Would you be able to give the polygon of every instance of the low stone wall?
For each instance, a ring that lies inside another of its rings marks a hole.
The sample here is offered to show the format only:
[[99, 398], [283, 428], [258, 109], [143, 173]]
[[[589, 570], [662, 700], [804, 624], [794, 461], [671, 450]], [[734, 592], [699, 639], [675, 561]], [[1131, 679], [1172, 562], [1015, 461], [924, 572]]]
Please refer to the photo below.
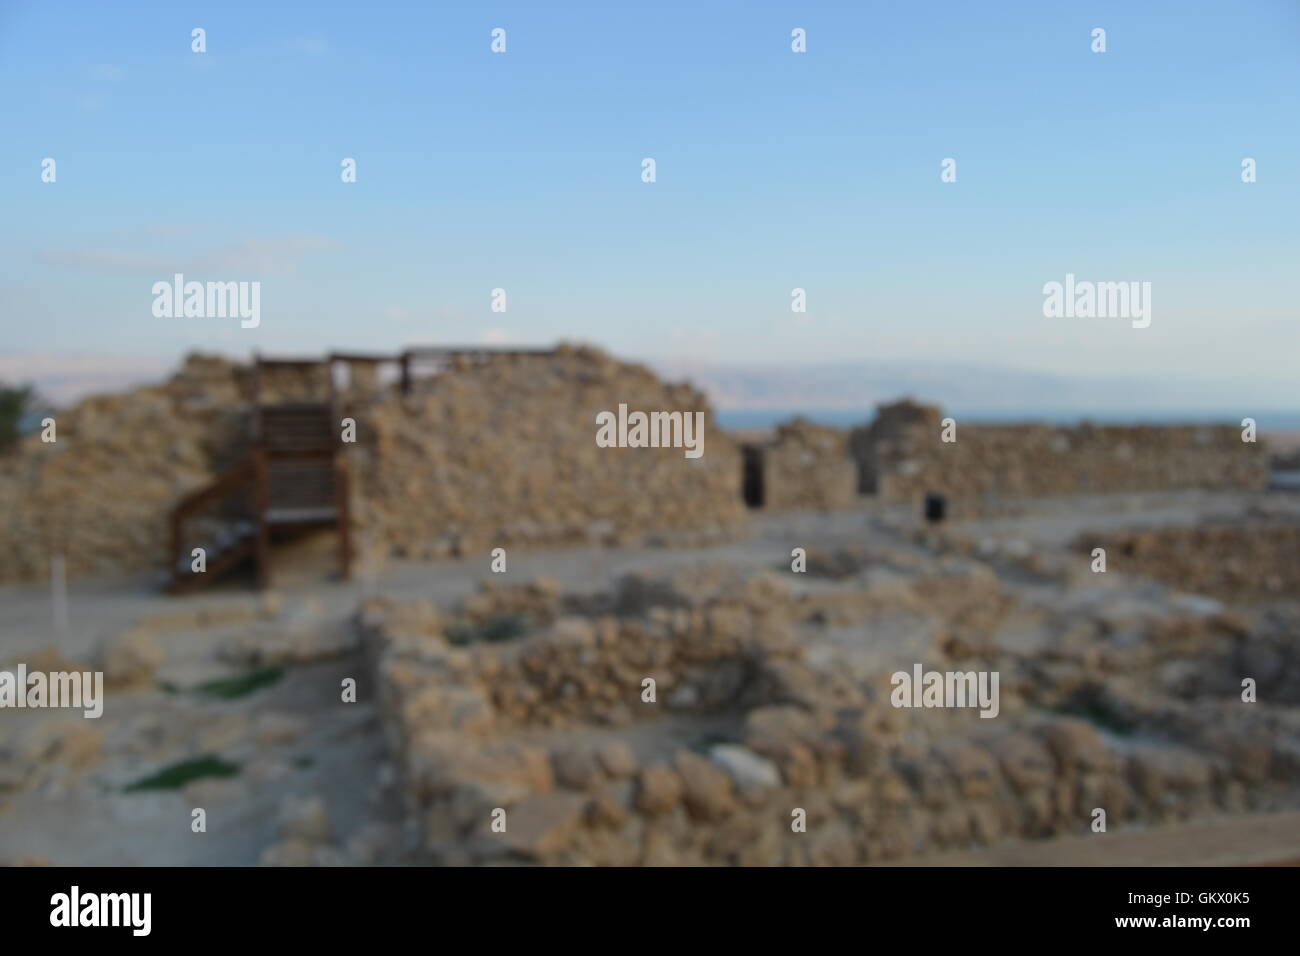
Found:
[[[1244, 656], [1271, 647], [1295, 683], [1300, 658], [1285, 649], [1285, 621], [1257, 633], [1246, 649], [1242, 622], [1160, 603], [1143, 613], [1146, 641], [1127, 641], [1113, 606], [1069, 610], [1047, 626], [1060, 634], [1049, 652], [1017, 653], [998, 647], [1012, 603], [980, 565], [942, 563], [917, 566], [910, 581], [861, 579], [838, 591], [796, 595], [770, 575], [742, 577], [697, 568], [673, 578], [628, 578], [604, 596], [565, 596], [553, 585], [487, 589], [449, 617], [430, 606], [371, 600], [361, 618], [385, 722], [425, 860], [440, 864], [519, 863], [621, 865], [710, 864], [854, 864], [1026, 838], [1090, 832], [1094, 808], [1105, 808], [1111, 829], [1296, 802], [1284, 783], [1300, 765], [1288, 742], [1293, 696], [1265, 707], [1236, 700]], [[901, 710], [890, 705], [888, 676], [894, 660], [863, 668], [858, 652], [828, 650], [822, 628], [871, 626], [905, 611], [940, 616], [934, 645], [921, 652], [930, 667], [1000, 671], [1001, 713], [988, 721], [969, 711]], [[646, 678], [656, 681], [654, 702], [645, 700]]]
[[957, 422], [955, 442], [943, 443], [939, 426], [912, 426], [876, 447], [881, 497], [891, 501], [914, 501], [927, 492], [943, 493], [960, 502], [1075, 494], [1148, 491], [1183, 488], [1262, 490], [1268, 486], [1271, 469], [1264, 443], [1243, 443], [1239, 427], [1228, 425], [1184, 426], [1133, 426], [963, 425]]
[[1279, 518], [1270, 521], [1153, 528], [1115, 532], [1092, 532], [1081, 535], [1077, 543], [1079, 551], [1088, 555], [1097, 547], [1106, 549], [1108, 570], [1149, 576], [1188, 592], [1211, 595], [1226, 601], [1240, 601], [1272, 597], [1293, 598], [1300, 595], [1300, 523]]

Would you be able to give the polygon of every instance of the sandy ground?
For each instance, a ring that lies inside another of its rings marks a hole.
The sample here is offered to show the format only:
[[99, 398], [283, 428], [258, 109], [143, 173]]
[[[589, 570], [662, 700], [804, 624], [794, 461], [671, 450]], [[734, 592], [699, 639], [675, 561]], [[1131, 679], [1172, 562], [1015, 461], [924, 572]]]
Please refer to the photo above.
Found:
[[[362, 838], [366, 824], [406, 832], [379, 723], [369, 697], [360, 653], [325, 662], [288, 668], [286, 679], [246, 697], [225, 701], [149, 688], [109, 695], [104, 718], [91, 722], [103, 737], [103, 758], [76, 772], [60, 769], [38, 786], [0, 799], [0, 860], [28, 859], [63, 864], [251, 865], [277, 837], [280, 809], [293, 797], [317, 794], [325, 798], [338, 844]], [[749, 567], [788, 568], [791, 549], [878, 543], [910, 548], [900, 535], [915, 519], [897, 508], [869, 506], [849, 512], [757, 518], [748, 538], [713, 548], [640, 550], [600, 549], [509, 553], [508, 584], [548, 575], [572, 590], [601, 588], [620, 573], [723, 562]], [[238, 583], [186, 598], [162, 596], [147, 579], [77, 582], [70, 588], [70, 634], [53, 640], [49, 594], [42, 587], [0, 590], [0, 667], [53, 645], [72, 660], [89, 661], [101, 637], [147, 617], [183, 610], [213, 614], [257, 607], [261, 599]], [[963, 530], [981, 539], [1034, 549], [1060, 547], [1084, 528], [1191, 522], [1209, 515], [1240, 516], [1262, 499], [1259, 495], [1192, 492], [1030, 502], [1016, 516], [965, 523]], [[435, 563], [394, 562], [368, 580], [340, 583], [328, 578], [329, 541], [312, 562], [312, 544], [278, 555], [277, 591], [282, 607], [310, 606], [323, 624], [348, 620], [365, 592], [431, 600], [445, 606], [473, 592], [489, 574], [488, 557]], [[1257, 836], [1227, 838], [1222, 854], [1188, 852], [1171, 832], [1105, 836], [1133, 862], [1247, 862], [1300, 858], [1300, 827], [1292, 816], [1232, 819], [1186, 832], [1210, 848], [1214, 825]], [[168, 659], [158, 677], [183, 688], [237, 669], [215, 663], [215, 648], [239, 628], [219, 623], [163, 634]], [[123, 785], [194, 752], [217, 752], [242, 764], [237, 777], [199, 781], [175, 792], [124, 793]], [[921, 861], [978, 865], [1102, 861], [1096, 841], [1059, 840]], [[68, 712], [8, 712], [3, 721], [69, 722]], [[347, 676], [359, 679], [359, 703], [339, 705], [338, 684]], [[191, 833], [191, 811], [199, 806], [209, 814], [207, 834]], [[1300, 511], [1300, 496], [1271, 495], [1268, 506]]]
[[[587, 548], [551, 551], [511, 551], [506, 581], [525, 581], [540, 575], [557, 579], [568, 589], [597, 589], [616, 576], [631, 570], [660, 570], [695, 563], [727, 562], [743, 566], [788, 566], [790, 550], [798, 546], [827, 548], [874, 541], [898, 544], [889, 528], [913, 522], [912, 516], [898, 507], [866, 505], [859, 509], [831, 514], [797, 514], [755, 518], [749, 537], [717, 547], [689, 549], [648, 549]], [[999, 542], [1020, 541], [1031, 547], [1059, 547], [1083, 529], [1188, 523], [1208, 517], [1234, 518], [1259, 501], [1300, 514], [1300, 495], [1193, 492], [1048, 499], [1023, 503], [1014, 516], [963, 522], [963, 531]], [[393, 561], [372, 577], [345, 582], [332, 581], [326, 569], [332, 559], [332, 541], [324, 541], [325, 551], [309, 561], [289, 552], [277, 552], [276, 592], [289, 602], [309, 599], [322, 602], [328, 615], [352, 614], [364, 593], [380, 593], [406, 600], [425, 597], [440, 605], [471, 593], [489, 572], [489, 557], [432, 563]], [[162, 594], [151, 576], [77, 581], [69, 589], [69, 633], [57, 640], [60, 650], [72, 657], [88, 655], [104, 632], [123, 628], [142, 618], [182, 607], [221, 610], [258, 604], [250, 589], [233, 581], [182, 599]], [[51, 602], [47, 587], [0, 587], [0, 660], [28, 653], [53, 643]]]

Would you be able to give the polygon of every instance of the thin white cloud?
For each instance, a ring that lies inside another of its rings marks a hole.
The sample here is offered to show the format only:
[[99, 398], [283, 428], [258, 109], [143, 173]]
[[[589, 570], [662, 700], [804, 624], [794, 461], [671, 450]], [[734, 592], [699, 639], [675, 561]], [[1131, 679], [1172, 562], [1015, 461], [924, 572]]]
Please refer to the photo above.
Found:
[[65, 250], [39, 250], [35, 257], [44, 264], [81, 271], [118, 273], [123, 272], [146, 271], [154, 272], [167, 269], [175, 260], [153, 254], [145, 254], [110, 248], [85, 248]]
[[288, 235], [273, 237], [251, 237], [226, 245], [188, 254], [169, 254], [110, 247], [92, 247], [58, 250], [41, 250], [36, 253], [37, 260], [48, 265], [80, 271], [107, 273], [169, 273], [177, 271], [196, 273], [293, 273], [308, 256], [335, 250], [340, 243], [328, 237], [316, 235]]
[[322, 56], [328, 53], [330, 48], [328, 40], [324, 35], [316, 33], [293, 38], [290, 42], [290, 46], [297, 51], [317, 56]]
[[313, 254], [331, 251], [339, 247], [339, 243], [327, 237], [316, 235], [290, 235], [286, 236], [245, 239], [231, 245], [211, 250], [198, 256], [196, 267], [231, 270], [247, 270], [259, 272], [293, 272], [302, 259]]

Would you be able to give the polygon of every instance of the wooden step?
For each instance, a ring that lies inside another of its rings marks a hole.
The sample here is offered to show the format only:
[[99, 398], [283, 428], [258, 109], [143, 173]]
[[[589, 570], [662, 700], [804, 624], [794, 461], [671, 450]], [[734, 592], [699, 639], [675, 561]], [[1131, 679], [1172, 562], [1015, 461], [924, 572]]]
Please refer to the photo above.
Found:
[[267, 504], [269, 510], [334, 508], [336, 504], [337, 485], [334, 464], [330, 459], [272, 459], [268, 465], [268, 495]]
[[263, 407], [259, 409], [260, 420], [259, 441], [266, 448], [272, 451], [325, 449], [334, 447], [338, 443], [330, 405], [322, 403], [296, 403]]

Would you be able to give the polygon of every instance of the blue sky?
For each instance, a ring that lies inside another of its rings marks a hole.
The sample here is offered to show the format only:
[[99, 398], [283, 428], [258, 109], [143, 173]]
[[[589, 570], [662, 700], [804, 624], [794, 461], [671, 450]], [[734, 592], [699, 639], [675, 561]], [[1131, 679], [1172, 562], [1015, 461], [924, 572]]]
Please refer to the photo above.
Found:
[[[966, 364], [1066, 376], [1150, 383], [1152, 399], [1190, 383], [1209, 406], [1296, 407], [1300, 326], [1300, 2], [1149, 2], [565, 3], [46, 3], [0, 0], [0, 215], [0, 349], [12, 367], [176, 359], [187, 349], [311, 353], [333, 348], [388, 350], [410, 343], [589, 341], [634, 358], [767, 365], [859, 360]], [[180, 270], [191, 280], [260, 280], [263, 322], [254, 330], [225, 319], [155, 319], [150, 286]], [[1122, 319], [1045, 319], [1041, 286], [1069, 272], [1087, 280], [1152, 282], [1152, 326], [1138, 330]], [[808, 314], [790, 313], [791, 288], [807, 289]], [[1257, 159], [1258, 183], [1240, 182], [1242, 157]], [[340, 183], [342, 158], [357, 159], [358, 183]], [[792, 28], [807, 30], [808, 53], [790, 52]], [[508, 53], [489, 52], [494, 27], [507, 30]], [[508, 312], [490, 312], [490, 291], [507, 289]], [[57, 159], [57, 183], [40, 182], [42, 158]], [[206, 29], [207, 53], [190, 52], [192, 28]], [[957, 183], [939, 181], [943, 158], [957, 160]], [[1107, 53], [1090, 51], [1092, 28], [1107, 30]], [[656, 159], [657, 182], [641, 182], [641, 158]]]

